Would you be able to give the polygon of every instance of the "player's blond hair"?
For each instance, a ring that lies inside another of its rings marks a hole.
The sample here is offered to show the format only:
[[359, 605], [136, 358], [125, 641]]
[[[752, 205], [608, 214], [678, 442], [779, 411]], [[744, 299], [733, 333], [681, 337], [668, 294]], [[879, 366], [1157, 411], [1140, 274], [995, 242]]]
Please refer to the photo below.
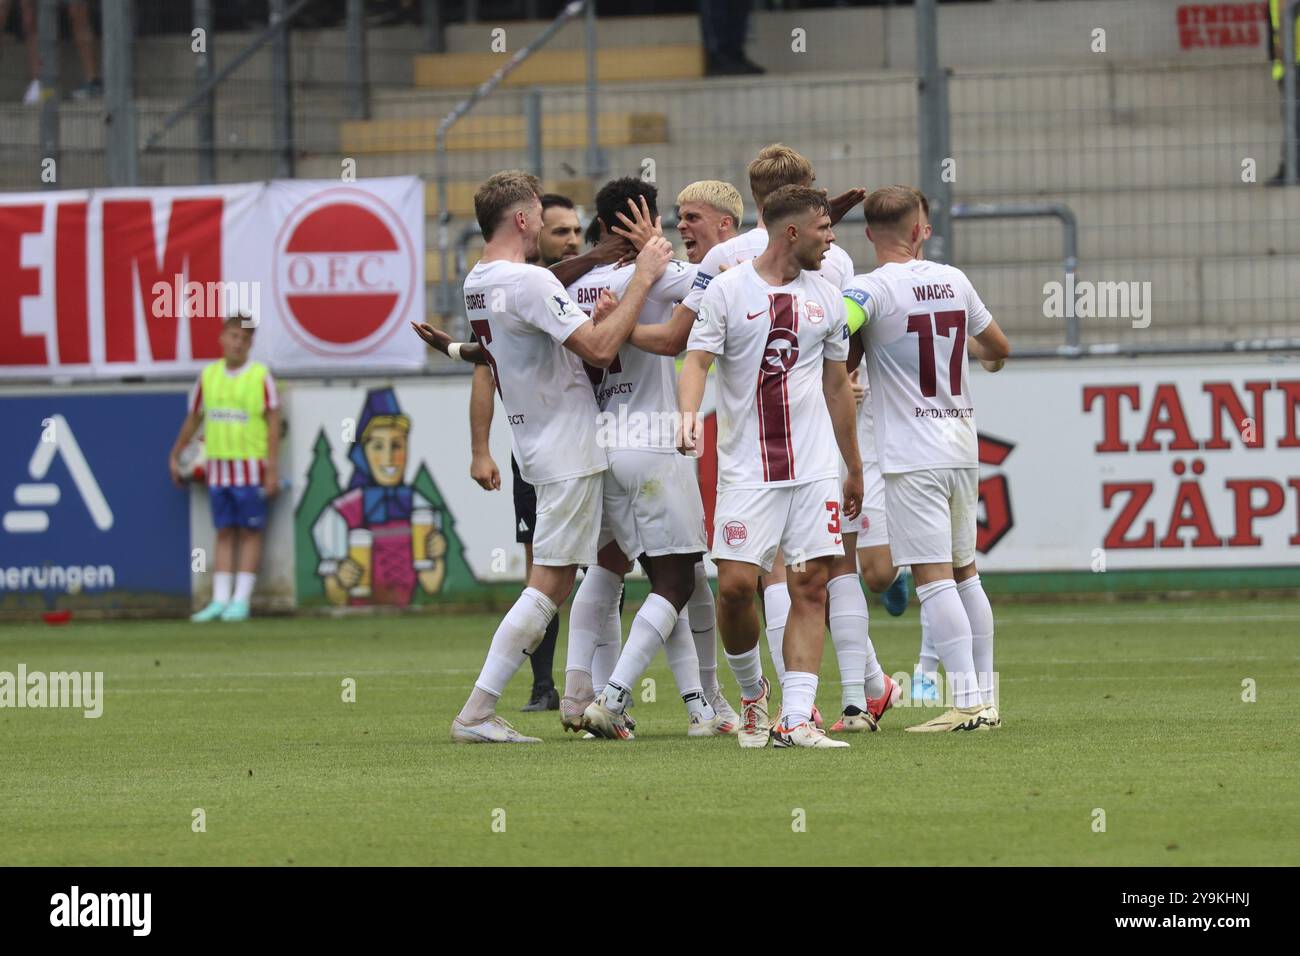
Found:
[[517, 204], [528, 202], [542, 195], [542, 184], [536, 176], [520, 170], [505, 170], [490, 177], [479, 187], [474, 196], [475, 216], [484, 239], [490, 241], [505, 212]]
[[738, 190], [730, 183], [714, 180], [705, 180], [691, 183], [681, 190], [676, 198], [676, 203], [678, 207], [687, 202], [699, 202], [710, 206], [723, 215], [730, 216], [735, 227], [739, 227], [743, 213], [743, 199]]
[[878, 188], [868, 195], [864, 203], [864, 212], [868, 228], [875, 232], [898, 232], [916, 220], [923, 205], [928, 205], [920, 191], [914, 187], [901, 185]]
[[763, 148], [748, 167], [751, 192], [756, 203], [761, 208], [765, 207], [767, 198], [779, 187], [787, 185], [809, 186], [815, 178], [812, 163], [796, 151], [780, 142]]

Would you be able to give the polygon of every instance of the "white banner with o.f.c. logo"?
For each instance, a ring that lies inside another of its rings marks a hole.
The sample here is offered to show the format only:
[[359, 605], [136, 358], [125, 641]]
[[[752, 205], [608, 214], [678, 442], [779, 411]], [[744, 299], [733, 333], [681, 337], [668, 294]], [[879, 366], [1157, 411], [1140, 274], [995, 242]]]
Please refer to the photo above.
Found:
[[0, 377], [114, 378], [126, 375], [174, 375], [194, 372], [221, 354], [218, 338], [225, 316], [249, 315], [256, 330], [252, 354], [278, 370], [418, 368], [423, 365], [426, 349], [407, 324], [424, 319], [424, 191], [417, 176], [351, 182], [298, 180], [175, 188], [135, 188], [0, 195]]

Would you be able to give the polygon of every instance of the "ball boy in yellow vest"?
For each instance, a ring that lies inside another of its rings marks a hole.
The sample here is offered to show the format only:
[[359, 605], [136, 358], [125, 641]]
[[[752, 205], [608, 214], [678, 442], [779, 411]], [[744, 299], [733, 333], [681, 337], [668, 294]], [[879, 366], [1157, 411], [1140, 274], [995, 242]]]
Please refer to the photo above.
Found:
[[246, 620], [261, 555], [268, 500], [276, 495], [279, 480], [277, 466], [280, 431], [279, 401], [275, 381], [265, 364], [248, 360], [254, 329], [245, 325], [246, 317], [236, 316], [226, 319], [219, 339], [224, 357], [204, 368], [190, 396], [189, 411], [169, 457], [169, 465], [174, 482], [183, 483], [178, 457], [202, 424], [211, 508], [216, 531], [212, 602], [190, 618], [196, 622]]

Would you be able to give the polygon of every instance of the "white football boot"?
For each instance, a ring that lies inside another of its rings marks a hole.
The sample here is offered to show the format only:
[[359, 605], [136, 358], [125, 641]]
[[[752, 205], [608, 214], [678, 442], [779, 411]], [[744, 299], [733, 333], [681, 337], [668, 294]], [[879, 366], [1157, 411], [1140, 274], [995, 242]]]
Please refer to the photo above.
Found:
[[691, 738], [697, 738], [717, 736], [722, 736], [735, 732], [735, 726], [729, 724], [723, 715], [715, 713], [713, 718], [707, 720], [697, 713], [690, 715], [688, 725], [687, 736]]
[[585, 709], [594, 701], [595, 697], [583, 698], [578, 698], [563, 696], [560, 702], [560, 714], [562, 725], [566, 731], [581, 732], [583, 725], [582, 719]]
[[989, 704], [985, 706], [985, 715], [988, 721], [988, 726], [995, 729], [1001, 727], [1001, 721], [1000, 714], [995, 704]]
[[494, 714], [486, 720], [472, 724], [465, 723], [458, 717], [454, 720], [451, 730], [451, 739], [458, 743], [502, 743], [533, 744], [542, 743], [541, 739], [520, 734], [504, 718]]
[[905, 728], [907, 732], [922, 733], [965, 731], [987, 731], [991, 728], [990, 715], [984, 705], [979, 704], [963, 708], [954, 707], [939, 716], [921, 724]]
[[753, 700], [741, 697], [741, 725], [737, 736], [739, 744], [742, 748], [760, 749], [766, 746], [771, 729], [768, 713], [770, 698], [770, 685], [766, 677], [761, 677], [761, 695]]
[[706, 698], [718, 716], [723, 719], [719, 727], [718, 734], [736, 734], [741, 724], [740, 716], [730, 704], [719, 687], [711, 694], [706, 694]]
[[598, 738], [628, 740], [634, 739], [634, 735], [627, 725], [624, 714], [612, 710], [606, 706], [605, 695], [601, 693], [584, 711], [582, 717], [582, 727]]
[[788, 728], [780, 724], [775, 725], [772, 730], [773, 748], [803, 747], [808, 748], [848, 748], [851, 744], [828, 737], [824, 731], [807, 721]]

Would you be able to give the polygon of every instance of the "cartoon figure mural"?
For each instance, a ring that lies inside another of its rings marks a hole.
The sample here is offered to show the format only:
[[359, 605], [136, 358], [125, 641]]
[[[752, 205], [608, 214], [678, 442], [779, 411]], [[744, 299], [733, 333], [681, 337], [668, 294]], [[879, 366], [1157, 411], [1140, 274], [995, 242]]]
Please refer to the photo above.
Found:
[[322, 597], [331, 605], [409, 605], [426, 596], [475, 584], [444, 502], [423, 462], [411, 484], [406, 481], [411, 420], [402, 410], [392, 387], [368, 391], [347, 457], [354, 468], [345, 489], [341, 489], [324, 427], [319, 433], [306, 489], [296, 513], [299, 598]]

